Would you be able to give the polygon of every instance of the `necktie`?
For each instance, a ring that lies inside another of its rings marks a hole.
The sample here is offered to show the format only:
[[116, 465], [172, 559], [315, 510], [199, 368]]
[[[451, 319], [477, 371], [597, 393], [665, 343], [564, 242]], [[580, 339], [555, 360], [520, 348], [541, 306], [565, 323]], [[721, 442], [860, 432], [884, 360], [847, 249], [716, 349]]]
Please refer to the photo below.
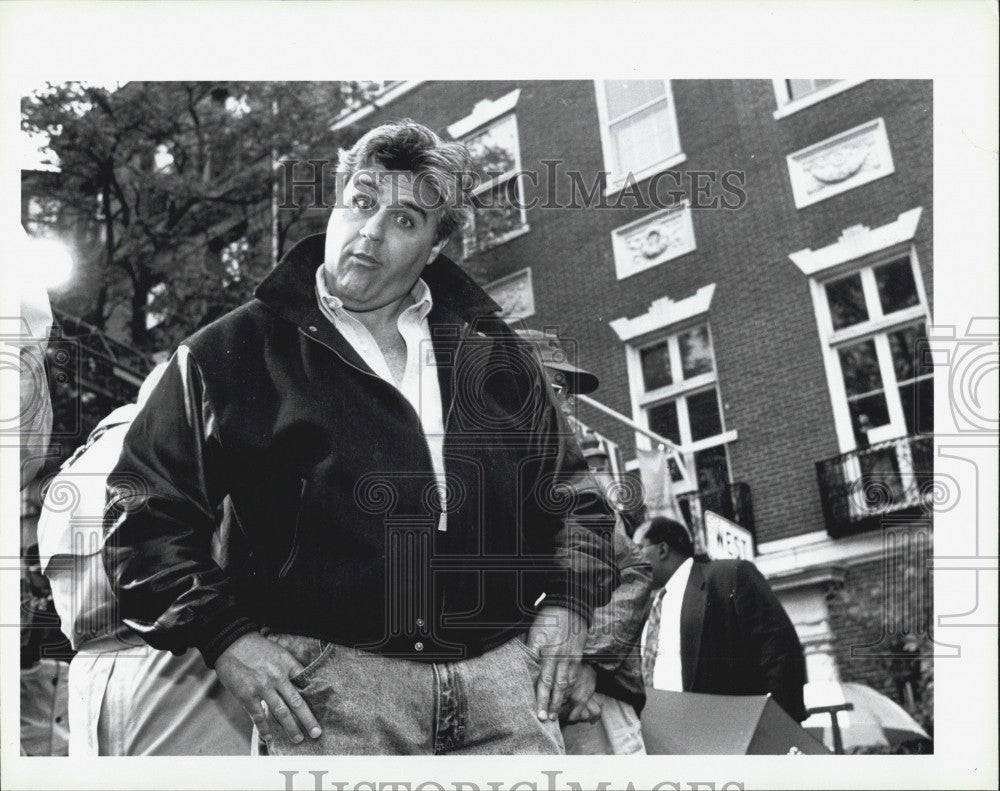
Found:
[[658, 649], [662, 604], [666, 588], [662, 588], [655, 596], [647, 622], [646, 637], [643, 648], [642, 657], [642, 672], [645, 686], [653, 687], [653, 673], [657, 657]]

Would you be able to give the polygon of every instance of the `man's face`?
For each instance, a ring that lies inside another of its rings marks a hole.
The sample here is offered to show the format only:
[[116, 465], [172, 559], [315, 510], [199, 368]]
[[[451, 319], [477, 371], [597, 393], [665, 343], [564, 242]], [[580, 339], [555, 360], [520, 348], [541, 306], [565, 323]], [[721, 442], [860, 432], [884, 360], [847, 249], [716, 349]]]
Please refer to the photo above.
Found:
[[652, 544], [644, 540], [640, 548], [642, 555], [651, 565], [653, 585], [657, 588], [664, 586], [677, 568], [677, 564], [671, 562], [675, 552], [664, 543]]
[[344, 197], [332, 211], [328, 224], [325, 252], [324, 274], [330, 292], [341, 299], [348, 311], [367, 312], [397, 303], [409, 293], [425, 266], [436, 257], [446, 242], [434, 242], [441, 209], [436, 207], [434, 198], [411, 173], [391, 172], [376, 166], [358, 172], [346, 186]]

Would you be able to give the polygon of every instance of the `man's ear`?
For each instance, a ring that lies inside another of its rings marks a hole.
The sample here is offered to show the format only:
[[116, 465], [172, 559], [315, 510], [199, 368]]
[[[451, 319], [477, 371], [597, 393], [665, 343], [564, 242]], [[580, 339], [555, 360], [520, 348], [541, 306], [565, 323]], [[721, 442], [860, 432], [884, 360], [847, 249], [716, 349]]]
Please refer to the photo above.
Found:
[[436, 259], [448, 242], [448, 239], [444, 239], [434, 244], [431, 249], [428, 259], [425, 265], [429, 264]]

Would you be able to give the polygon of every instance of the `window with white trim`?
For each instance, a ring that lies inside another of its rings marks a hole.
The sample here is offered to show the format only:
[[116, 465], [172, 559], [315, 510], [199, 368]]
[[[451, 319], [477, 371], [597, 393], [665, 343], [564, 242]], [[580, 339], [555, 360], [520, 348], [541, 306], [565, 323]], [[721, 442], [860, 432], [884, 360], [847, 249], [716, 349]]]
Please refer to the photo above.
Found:
[[470, 151], [478, 183], [473, 192], [476, 209], [472, 223], [465, 229], [463, 237], [463, 255], [468, 256], [503, 243], [528, 231], [522, 180], [518, 176], [521, 170], [519, 140], [516, 113], [509, 112], [502, 116], [492, 119], [460, 138]]
[[[933, 469], [932, 451], [926, 439], [933, 433], [933, 371], [927, 345], [928, 304], [914, 242], [923, 209], [919, 206], [899, 214], [897, 219], [874, 229], [860, 224], [845, 228], [836, 242], [816, 250], [805, 249], [789, 254], [792, 261], [809, 280], [840, 451], [838, 478], [853, 485], [869, 480], [878, 483], [891, 503], [905, 507], [916, 505], [923, 496], [920, 477]], [[850, 496], [847, 504], [852, 516], [866, 516], [871, 510], [865, 496]]]
[[784, 79], [786, 93], [789, 101], [800, 99], [825, 87], [839, 82], [839, 80], [833, 79]]
[[862, 449], [885, 440], [933, 431], [933, 372], [927, 352], [927, 312], [914, 255], [905, 251], [900, 254], [822, 283], [824, 309], [821, 316], [836, 381], [832, 382], [834, 397], [841, 399], [846, 408], [841, 410], [849, 420], [850, 432], [844, 450]]
[[727, 443], [730, 439], [724, 427], [710, 330], [707, 323], [701, 322], [630, 348], [630, 378], [639, 411], [639, 420], [642, 425], [673, 442], [692, 455], [698, 490], [705, 491], [719, 489], [729, 483], [730, 477]]
[[849, 89], [865, 81], [860, 79], [773, 79], [773, 85], [777, 107], [773, 115], [777, 119], [794, 113], [803, 108], [810, 106]]
[[607, 191], [617, 191], [624, 186], [629, 176], [639, 181], [683, 161], [670, 80], [613, 80], [595, 82], [605, 168], [609, 173]]

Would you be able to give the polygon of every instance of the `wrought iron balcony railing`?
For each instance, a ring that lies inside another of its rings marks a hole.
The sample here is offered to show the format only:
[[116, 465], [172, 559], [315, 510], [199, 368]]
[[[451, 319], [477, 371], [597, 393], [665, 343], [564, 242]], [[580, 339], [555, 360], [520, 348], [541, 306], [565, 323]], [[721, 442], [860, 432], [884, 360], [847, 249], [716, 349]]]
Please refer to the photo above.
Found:
[[839, 537], [875, 528], [886, 514], [899, 515], [929, 513], [935, 494], [933, 478], [933, 437], [928, 435], [902, 437], [817, 462], [816, 467], [821, 500], [827, 531], [831, 537]]

